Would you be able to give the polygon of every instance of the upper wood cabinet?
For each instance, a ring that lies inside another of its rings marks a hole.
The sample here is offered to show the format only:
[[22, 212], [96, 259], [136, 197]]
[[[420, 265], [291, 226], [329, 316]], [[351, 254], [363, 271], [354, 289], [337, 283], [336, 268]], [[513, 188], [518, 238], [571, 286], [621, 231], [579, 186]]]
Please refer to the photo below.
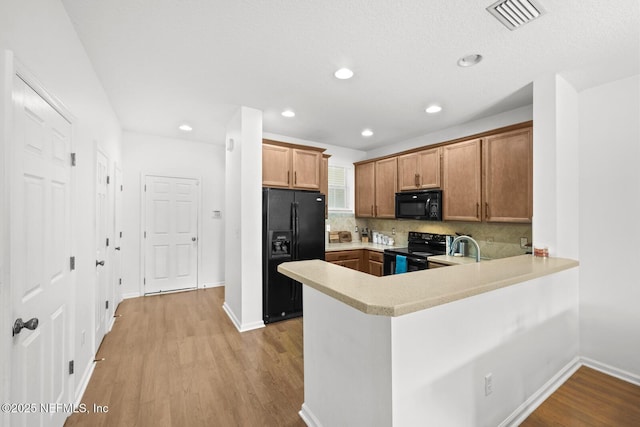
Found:
[[393, 157], [373, 162], [361, 163], [355, 165], [355, 192], [356, 200], [355, 217], [395, 218], [395, 194], [397, 190], [397, 158]]
[[398, 157], [398, 187], [399, 191], [407, 191], [434, 188], [440, 188], [441, 182], [440, 160], [441, 154], [441, 148], [434, 148], [404, 155]]
[[490, 222], [518, 222], [529, 223], [532, 219], [533, 201], [532, 188], [533, 173], [532, 144], [532, 128], [528, 128], [490, 136], [482, 141], [483, 200], [484, 204], [482, 215], [484, 220]]
[[472, 140], [448, 145], [443, 147], [443, 219], [448, 220], [456, 220], [476, 222], [481, 220], [481, 139]]
[[262, 147], [263, 187], [269, 187], [288, 188], [310, 190], [320, 190], [322, 159], [322, 149], [311, 147], [296, 146], [269, 140], [264, 140]]
[[375, 201], [375, 162], [355, 164], [355, 217], [374, 217]]
[[397, 162], [397, 157], [380, 160], [375, 162], [375, 217], [380, 218], [395, 218], [395, 194], [397, 190], [397, 175], [398, 171]]
[[289, 188], [291, 181], [291, 152], [289, 148], [285, 147], [267, 144], [262, 144], [262, 162], [263, 186], [268, 187], [280, 187]]

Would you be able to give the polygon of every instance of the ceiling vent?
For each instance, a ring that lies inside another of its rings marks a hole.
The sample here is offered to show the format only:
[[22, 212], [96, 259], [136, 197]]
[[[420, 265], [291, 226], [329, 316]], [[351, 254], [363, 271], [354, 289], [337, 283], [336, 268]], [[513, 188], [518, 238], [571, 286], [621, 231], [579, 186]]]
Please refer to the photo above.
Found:
[[538, 18], [545, 13], [544, 9], [538, 4], [531, 0], [500, 0], [487, 8], [487, 11], [491, 14], [510, 30], [514, 30]]

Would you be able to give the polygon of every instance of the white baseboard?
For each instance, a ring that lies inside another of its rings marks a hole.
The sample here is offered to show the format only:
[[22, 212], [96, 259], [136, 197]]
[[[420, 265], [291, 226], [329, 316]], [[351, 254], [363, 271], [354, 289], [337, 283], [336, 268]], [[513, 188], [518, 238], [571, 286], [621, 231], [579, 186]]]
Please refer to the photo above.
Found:
[[209, 288], [220, 287], [224, 286], [224, 282], [212, 282], [210, 283], [203, 283], [199, 285], [199, 289], [204, 289]]
[[322, 425], [305, 403], [303, 403], [301, 409], [298, 413], [301, 418], [305, 423], [309, 427], [322, 427]]
[[248, 331], [265, 327], [264, 322], [262, 321], [258, 321], [246, 324], [242, 324], [229, 306], [225, 300], [225, 302], [222, 307], [238, 331], [242, 333]]
[[518, 426], [569, 378], [582, 366], [580, 358], [576, 357], [566, 365], [537, 391], [523, 403], [508, 417], [498, 426], [502, 427]]
[[140, 292], [130, 292], [132, 293], [128, 293], [122, 294], [122, 298], [123, 300], [128, 299], [139, 297], [141, 296]]
[[84, 372], [79, 384], [76, 388], [75, 399], [75, 405], [79, 405], [88, 385], [92, 375], [95, 369], [96, 364], [92, 361], [90, 361]]
[[[112, 316], [107, 329], [106, 333], [109, 333], [112, 329], [115, 323], [116, 317], [114, 316]], [[116, 308], [117, 310], [117, 307]], [[115, 314], [115, 311], [114, 312]], [[106, 334], [105, 335], [106, 337]]]
[[640, 386], [640, 376], [585, 357], [577, 357], [564, 367], [519, 407], [506, 419], [499, 426], [504, 427], [518, 426], [554, 392], [576, 372], [581, 366], [586, 366], [635, 385]]
[[640, 386], [640, 376], [597, 361], [586, 357], [581, 357], [582, 366], [583, 365], [599, 371], [606, 374], [617, 378], [635, 385]]

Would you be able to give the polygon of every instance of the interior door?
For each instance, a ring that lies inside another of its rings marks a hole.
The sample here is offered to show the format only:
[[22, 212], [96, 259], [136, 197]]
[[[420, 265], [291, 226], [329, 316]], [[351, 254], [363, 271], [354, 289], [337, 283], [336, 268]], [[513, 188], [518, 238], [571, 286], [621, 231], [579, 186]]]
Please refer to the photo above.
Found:
[[112, 267], [113, 295], [110, 300], [114, 303], [110, 305], [108, 314], [115, 315], [115, 309], [121, 298], [121, 292], [120, 287], [122, 284], [122, 267], [121, 260], [122, 248], [121, 244], [122, 240], [122, 224], [123, 202], [123, 180], [122, 171], [119, 166], [116, 166], [114, 172], [114, 227], [113, 258]]
[[95, 349], [97, 351], [106, 332], [108, 291], [108, 269], [105, 267], [107, 263], [107, 244], [108, 232], [107, 228], [108, 194], [107, 182], [108, 170], [108, 158], [98, 149], [96, 159], [96, 186], [95, 239], [96, 245], [95, 272], [96, 276], [95, 285], [95, 312], [94, 331]]
[[[8, 148], [12, 157], [9, 181], [10, 203], [10, 284], [12, 299], [12, 315], [15, 320], [11, 352], [11, 373], [10, 396], [14, 403], [56, 403], [65, 404], [72, 401], [72, 383], [68, 371], [72, 333], [72, 279], [70, 269], [71, 241], [70, 217], [71, 207], [71, 166], [70, 162], [71, 124], [18, 76], [14, 76], [12, 93], [13, 113], [13, 137]], [[34, 413], [17, 412], [10, 415], [12, 426], [40, 425], [62, 426], [66, 415], [63, 411], [44, 412], [38, 408]], [[17, 319], [22, 319], [23, 328]]]
[[155, 176], [147, 176], [145, 180], [145, 227], [144, 236], [145, 260], [144, 293], [147, 294], [197, 288], [198, 244], [198, 208], [199, 202], [198, 179]]

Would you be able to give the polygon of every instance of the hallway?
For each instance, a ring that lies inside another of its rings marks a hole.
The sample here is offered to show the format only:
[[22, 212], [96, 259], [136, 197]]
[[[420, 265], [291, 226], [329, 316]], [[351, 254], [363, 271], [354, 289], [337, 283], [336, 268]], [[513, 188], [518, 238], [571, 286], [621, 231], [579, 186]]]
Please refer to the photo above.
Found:
[[73, 414], [66, 422], [67, 427], [86, 426], [305, 426], [297, 414], [303, 401], [302, 319], [298, 318], [241, 334], [234, 327], [222, 309], [224, 298], [224, 287], [125, 300], [118, 306], [116, 323], [100, 347], [97, 358], [106, 360], [98, 362], [82, 401], [91, 413], [95, 405], [108, 408], [106, 413]]

